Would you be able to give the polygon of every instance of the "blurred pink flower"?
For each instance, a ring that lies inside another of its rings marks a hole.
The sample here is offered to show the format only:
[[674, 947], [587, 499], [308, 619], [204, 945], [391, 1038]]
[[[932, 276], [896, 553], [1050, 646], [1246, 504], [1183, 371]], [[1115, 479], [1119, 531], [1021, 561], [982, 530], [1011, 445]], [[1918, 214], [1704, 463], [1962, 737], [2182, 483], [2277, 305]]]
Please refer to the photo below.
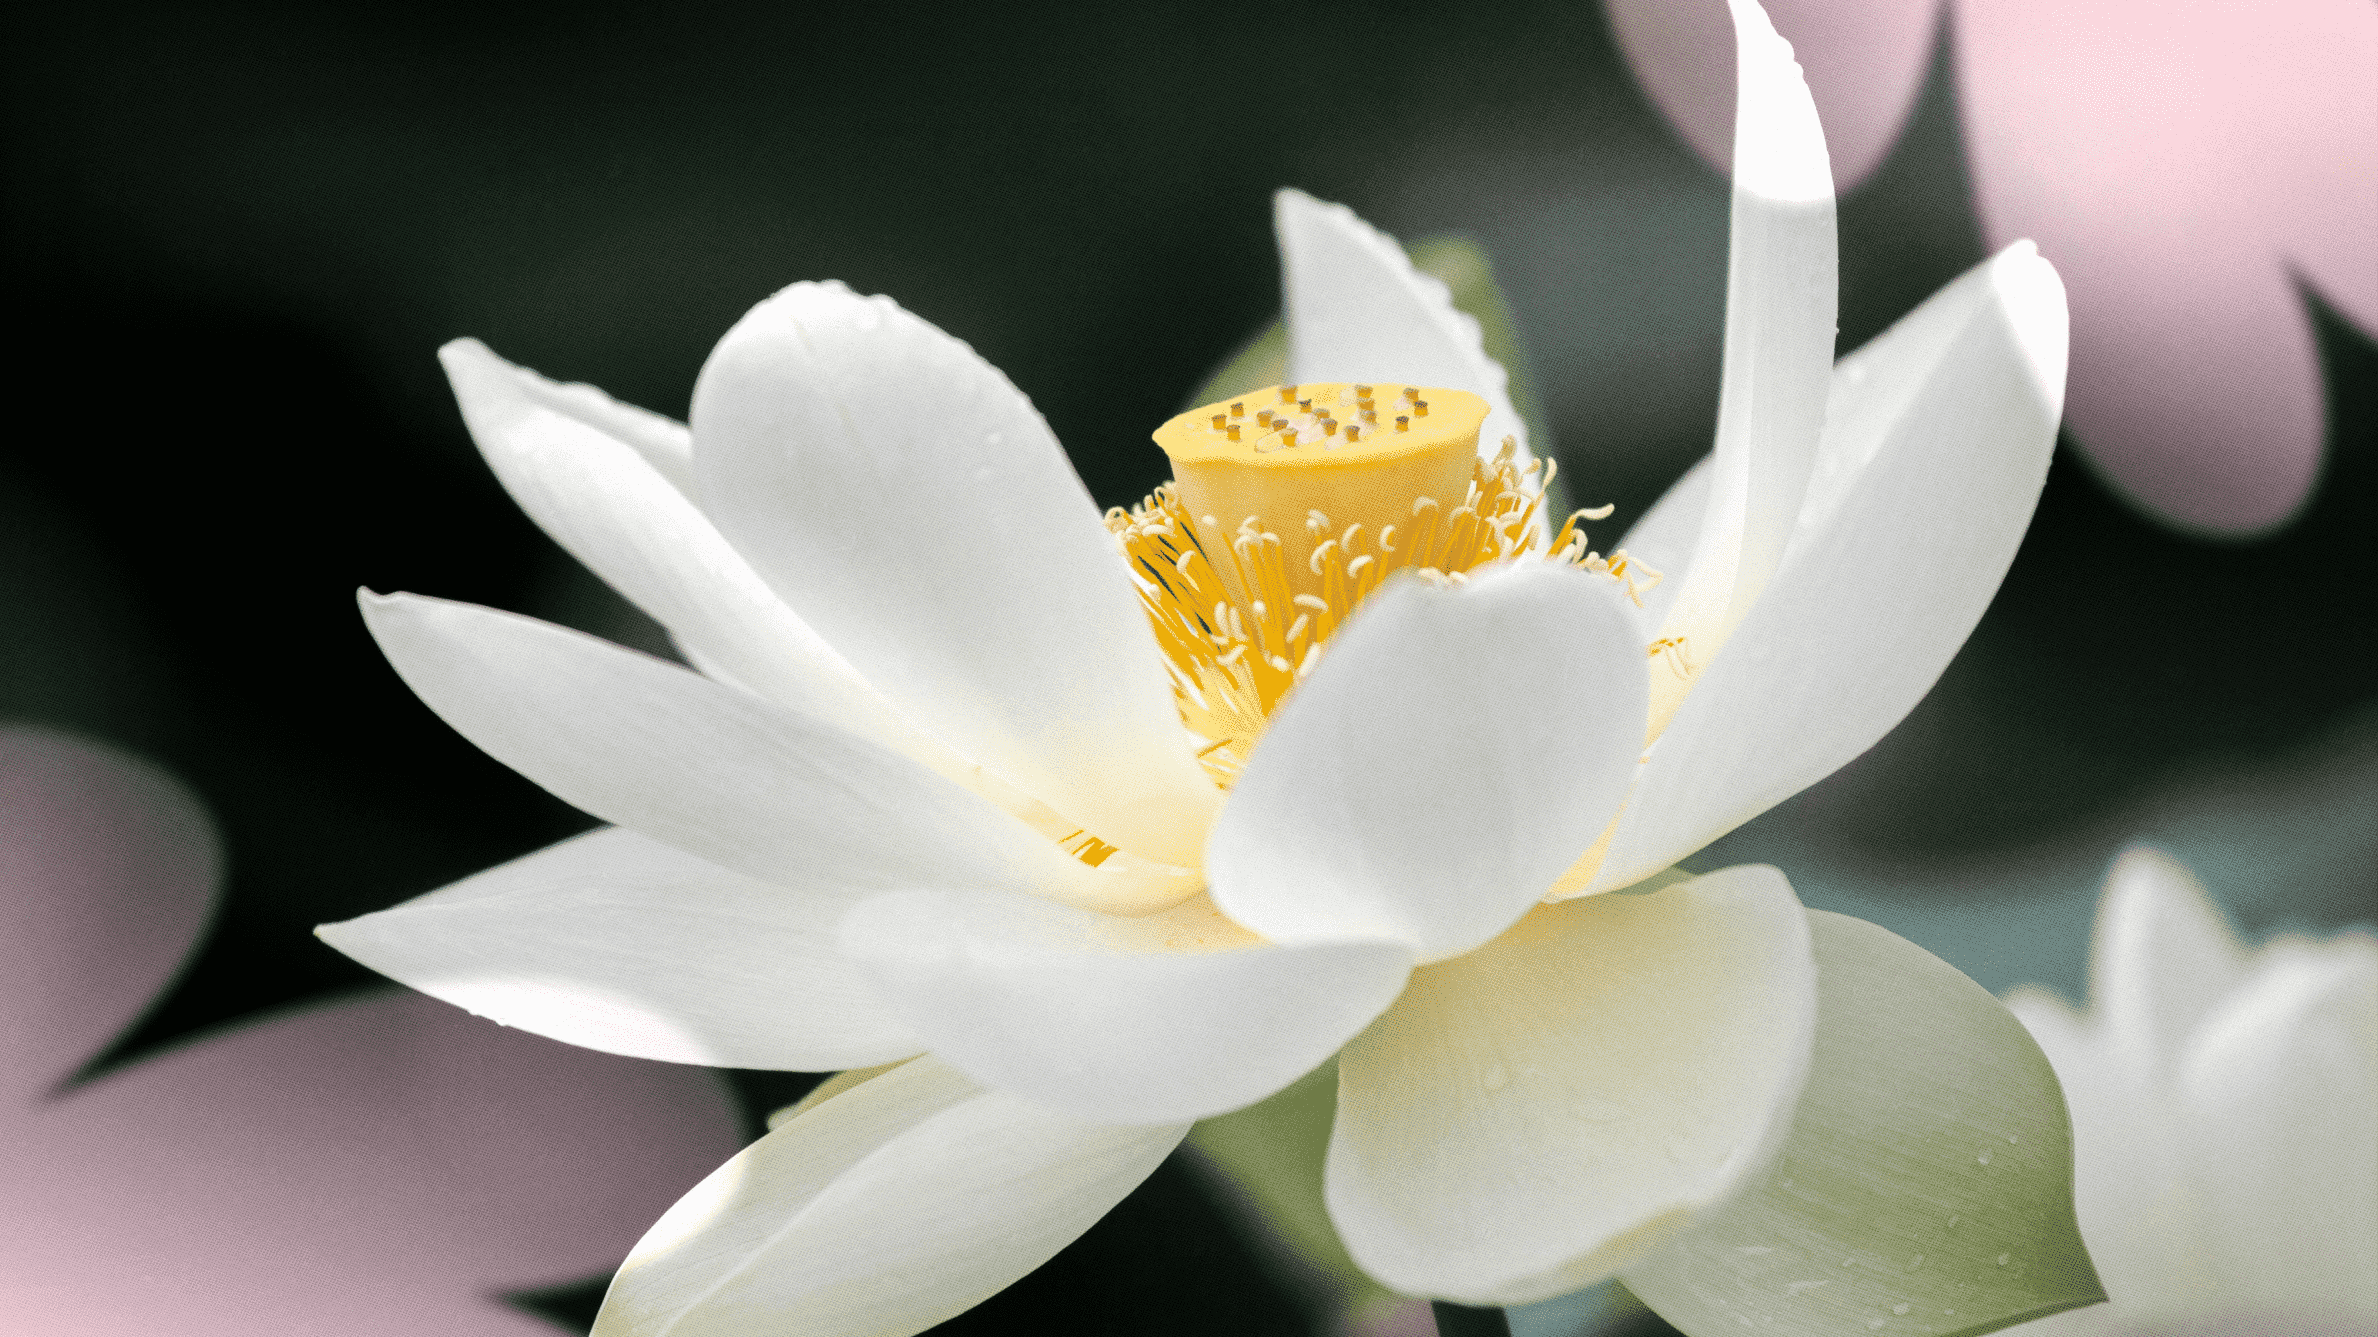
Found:
[[[2065, 275], [2073, 317], [2066, 423], [2103, 474], [2133, 501], [2185, 529], [2242, 535], [2282, 524], [2306, 501], [2318, 474], [2325, 435], [2320, 377], [2302, 294], [2309, 288], [2367, 331], [2378, 332], [2378, 9], [2369, 0], [1953, 0], [1955, 74], [1978, 210], [1988, 250], [2029, 236]], [[1877, 166], [1905, 123], [1930, 52], [1939, 0], [1771, 0], [1773, 22], [1800, 54], [1845, 190]], [[1646, 88], [1701, 154], [1723, 168], [1732, 134], [1732, 77], [1726, 11], [1720, 0], [1606, 0], [1614, 31]]]
[[0, 1307], [10, 1331], [54, 1337], [251, 1337], [551, 1337], [554, 1326], [504, 1302], [503, 1293], [574, 1282], [617, 1264], [649, 1222], [736, 1145], [726, 1095], [710, 1074], [609, 1056], [501, 1028], [414, 993], [376, 994], [243, 1024], [77, 1085], [71, 1076], [150, 1005], [190, 952], [212, 910], [220, 856], [207, 818], [190, 794], [152, 767], [60, 734], [0, 728], [0, 1108]]

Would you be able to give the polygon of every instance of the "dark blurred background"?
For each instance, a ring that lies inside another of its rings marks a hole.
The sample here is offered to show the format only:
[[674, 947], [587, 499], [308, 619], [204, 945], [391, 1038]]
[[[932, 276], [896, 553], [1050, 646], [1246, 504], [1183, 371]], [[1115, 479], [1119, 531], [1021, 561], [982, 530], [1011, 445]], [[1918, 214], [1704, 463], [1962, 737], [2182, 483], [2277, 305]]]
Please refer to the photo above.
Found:
[[[22, 10], [10, 23], [5, 235], [16, 340], [0, 479], [0, 716], [70, 727], [145, 753], [187, 778], [220, 818], [232, 869], [221, 925], [184, 981], [117, 1055], [370, 979], [308, 929], [397, 902], [589, 824], [450, 734], [383, 666], [352, 610], [357, 585], [486, 602], [650, 646], [653, 632], [524, 521], [477, 460], [431, 353], [467, 333], [514, 360], [679, 416], [709, 345], [753, 302], [796, 278], [831, 277], [887, 294], [971, 343], [1034, 398], [1103, 503], [1132, 501], [1164, 474], [1147, 432], [1278, 310], [1268, 199], [1283, 184], [1343, 202], [1405, 240], [1458, 232], [1486, 246], [1526, 340], [1573, 495], [1637, 517], [1709, 441], [1723, 300], [1726, 190], [1637, 93], [1593, 3], [1032, 6], [96, 4]], [[1810, 901], [1889, 922], [1999, 988], [2029, 977], [2074, 990], [2096, 877], [2119, 842], [2146, 833], [2189, 855], [2251, 933], [2368, 918], [2378, 857], [2378, 353], [2311, 301], [2332, 392], [2330, 472], [2293, 527], [2251, 544], [2184, 539], [2127, 510], [2068, 454], [2059, 458], [2024, 552], [1983, 626], [1923, 707], [1871, 755], [1703, 857], [1782, 862]], [[1299, 1332], [1310, 1319], [1177, 1164], [1065, 1256], [950, 1331]], [[1980, 258], [1945, 62], [1938, 61], [1909, 133], [1881, 172], [1842, 202], [1845, 350]], [[742, 1077], [754, 1118], [803, 1090], [804, 1078]], [[548, 1299], [563, 1318], [588, 1314], [589, 1289]]]

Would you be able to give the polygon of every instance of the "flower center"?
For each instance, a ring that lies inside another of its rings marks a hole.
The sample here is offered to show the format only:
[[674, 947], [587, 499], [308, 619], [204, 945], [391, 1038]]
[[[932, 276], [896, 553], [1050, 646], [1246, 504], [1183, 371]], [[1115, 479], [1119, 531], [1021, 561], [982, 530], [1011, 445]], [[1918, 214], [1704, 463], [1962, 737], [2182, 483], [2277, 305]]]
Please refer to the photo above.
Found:
[[1175, 477], [1136, 507], [1107, 513], [1167, 659], [1184, 722], [1211, 743], [1200, 755], [1218, 784], [1230, 786], [1278, 704], [1317, 662], [1325, 641], [1390, 574], [1408, 568], [1422, 578], [1459, 581], [1469, 570], [1534, 554], [1621, 580], [1632, 594], [1660, 577], [1620, 552], [1606, 559], [1590, 550], [1579, 520], [1605, 518], [1610, 508], [1574, 513], [1547, 546], [1539, 513], [1552, 470], [1535, 462], [1519, 468], [1509, 438], [1491, 462], [1479, 458], [1478, 435], [1488, 407], [1479, 396], [1448, 388], [1333, 384], [1274, 387], [1181, 414], [1153, 434], [1174, 465]]

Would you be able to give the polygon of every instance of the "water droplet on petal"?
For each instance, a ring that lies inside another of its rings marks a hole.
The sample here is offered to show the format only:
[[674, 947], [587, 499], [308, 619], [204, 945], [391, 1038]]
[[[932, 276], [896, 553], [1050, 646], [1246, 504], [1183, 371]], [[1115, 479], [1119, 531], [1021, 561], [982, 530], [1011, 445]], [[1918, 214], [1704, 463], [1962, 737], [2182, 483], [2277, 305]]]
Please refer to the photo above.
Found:
[[1977, 1163], [1986, 1166], [1992, 1163], [1992, 1152], [1987, 1149], [1983, 1149], [1977, 1156]]

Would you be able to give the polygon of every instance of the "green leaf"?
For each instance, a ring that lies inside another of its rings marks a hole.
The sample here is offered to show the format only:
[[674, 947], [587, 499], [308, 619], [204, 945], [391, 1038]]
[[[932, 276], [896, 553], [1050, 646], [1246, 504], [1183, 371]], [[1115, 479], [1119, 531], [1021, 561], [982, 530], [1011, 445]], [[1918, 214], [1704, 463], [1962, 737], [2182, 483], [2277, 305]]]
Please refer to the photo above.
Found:
[[1357, 1268], [1328, 1218], [1323, 1196], [1323, 1165], [1336, 1105], [1338, 1066], [1334, 1058], [1275, 1095], [1246, 1109], [1198, 1122], [1187, 1141], [1233, 1187], [1270, 1240], [1333, 1292], [1343, 1309], [1351, 1313], [1394, 1302], [1398, 1298]]
[[1626, 1286], [1669, 1322], [1698, 1337], [1746, 1330], [1783, 1335], [1906, 1334], [1965, 1337], [2099, 1301], [2104, 1295], [2080, 1237], [2072, 1203], [2072, 1147], [2065, 1103], [2051, 1068], [2025, 1029], [1986, 991], [1919, 947], [1861, 919], [1811, 911], [1820, 982], [1818, 1030], [1809, 1081], [1782, 1149], [1763, 1183], [1622, 1276]]

